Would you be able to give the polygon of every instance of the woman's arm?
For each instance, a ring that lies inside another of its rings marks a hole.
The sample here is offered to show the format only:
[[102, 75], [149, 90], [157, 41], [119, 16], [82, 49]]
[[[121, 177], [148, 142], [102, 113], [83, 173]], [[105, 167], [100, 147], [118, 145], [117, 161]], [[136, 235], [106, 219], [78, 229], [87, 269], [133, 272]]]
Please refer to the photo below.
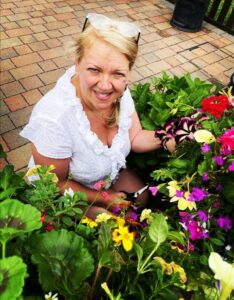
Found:
[[109, 191], [110, 197], [108, 198], [103, 198], [100, 192], [88, 188], [81, 184], [77, 182], [72, 180], [68, 180], [69, 166], [70, 158], [60, 159], [56, 159], [47, 157], [42, 155], [37, 151], [36, 147], [32, 143], [32, 153], [35, 163], [41, 165], [53, 165], [56, 167], [53, 171], [57, 176], [59, 180], [57, 184], [62, 194], [64, 193], [65, 189], [71, 188], [73, 191], [80, 192], [84, 192], [87, 196], [89, 204], [95, 201], [96, 205], [100, 204], [99, 205], [103, 207], [108, 207], [119, 201], [125, 197], [125, 194], [121, 192], [117, 192]]
[[[142, 127], [138, 116], [136, 112], [132, 115], [132, 125], [129, 132], [131, 144], [131, 147], [132, 151], [137, 152], [147, 152], [159, 149], [162, 147], [160, 138], [155, 137], [155, 131], [146, 130], [142, 129]], [[175, 149], [176, 144], [173, 138], [166, 143], [168, 151], [173, 152]]]

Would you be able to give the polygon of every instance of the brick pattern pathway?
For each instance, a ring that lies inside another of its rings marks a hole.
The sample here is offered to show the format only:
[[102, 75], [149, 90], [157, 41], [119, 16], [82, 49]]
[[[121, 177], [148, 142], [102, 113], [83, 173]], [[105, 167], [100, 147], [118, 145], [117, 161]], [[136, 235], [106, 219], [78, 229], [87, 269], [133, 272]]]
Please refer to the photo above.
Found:
[[[30, 154], [30, 144], [18, 134], [22, 127], [27, 123], [34, 104], [49, 90], [53, 87], [57, 79], [68, 67], [72, 65], [72, 61], [66, 56], [63, 45], [79, 34], [86, 14], [90, 12], [102, 13], [120, 19], [134, 21], [142, 28], [140, 43], [139, 57], [132, 72], [131, 82], [147, 82], [151, 76], [159, 75], [164, 70], [170, 74], [181, 75], [189, 71], [195, 77], [211, 81], [218, 81], [225, 85], [229, 82], [229, 78], [234, 70], [234, 37], [215, 27], [205, 22], [201, 31], [197, 33], [186, 33], [171, 27], [170, 22], [174, 5], [164, 0], [24, 0], [1, 0], [1, 88], [0, 142], [7, 153], [7, 160], [14, 165], [16, 170], [21, 170], [26, 167]], [[2, 165], [7, 162], [3, 161]]]

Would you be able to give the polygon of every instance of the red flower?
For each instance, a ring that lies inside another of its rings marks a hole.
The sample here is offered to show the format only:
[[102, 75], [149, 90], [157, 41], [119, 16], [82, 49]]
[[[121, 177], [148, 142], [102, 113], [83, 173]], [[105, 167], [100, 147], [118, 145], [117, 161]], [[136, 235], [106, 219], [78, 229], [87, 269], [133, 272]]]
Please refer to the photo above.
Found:
[[49, 221], [45, 226], [45, 230], [47, 231], [51, 231], [56, 229], [55, 228], [53, 225], [53, 221]]
[[207, 112], [213, 115], [213, 116], [217, 118], [221, 117], [222, 113], [227, 109], [231, 109], [231, 105], [227, 97], [222, 95], [218, 95], [220, 96], [213, 96], [206, 98], [202, 100], [202, 110], [203, 112]]

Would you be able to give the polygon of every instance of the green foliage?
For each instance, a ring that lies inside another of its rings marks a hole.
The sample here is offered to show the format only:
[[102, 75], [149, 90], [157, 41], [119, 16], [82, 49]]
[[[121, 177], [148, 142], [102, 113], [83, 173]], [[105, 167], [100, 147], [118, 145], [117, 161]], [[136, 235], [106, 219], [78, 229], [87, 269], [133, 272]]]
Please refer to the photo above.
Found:
[[18, 298], [21, 294], [23, 289], [24, 283], [24, 279], [26, 278], [27, 274], [27, 267], [26, 265], [21, 258], [16, 256], [12, 256], [12, 257], [5, 258], [0, 260], [0, 296], [1, 300], [10, 300], [8, 299], [15, 300], [20, 298]]
[[57, 291], [67, 299], [81, 299], [87, 292], [87, 285], [85, 281], [91, 274], [94, 269], [94, 261], [87, 248], [85, 247], [83, 238], [72, 232], [63, 229], [59, 231], [55, 231], [34, 235], [29, 241], [29, 250], [32, 255], [32, 262], [37, 265], [40, 283], [45, 291]]

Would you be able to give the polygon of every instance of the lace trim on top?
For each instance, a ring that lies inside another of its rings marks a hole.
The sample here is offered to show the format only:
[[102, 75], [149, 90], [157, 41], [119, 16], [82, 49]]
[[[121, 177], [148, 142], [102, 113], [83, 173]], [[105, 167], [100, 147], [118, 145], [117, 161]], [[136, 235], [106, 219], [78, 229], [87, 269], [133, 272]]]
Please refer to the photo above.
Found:
[[76, 117], [80, 133], [89, 146], [98, 155], [103, 154], [107, 156], [111, 159], [112, 164], [110, 178], [111, 181], [115, 180], [118, 174], [120, 169], [126, 167], [126, 160], [124, 154], [120, 150], [124, 144], [124, 136], [130, 127], [132, 122], [131, 117], [126, 114], [124, 105], [120, 101], [120, 113], [118, 125], [118, 131], [113, 139], [111, 147], [103, 144], [96, 134], [91, 130], [90, 123], [84, 110], [80, 99], [76, 96], [76, 92], [75, 88], [71, 82], [71, 78], [75, 73], [75, 68], [72, 68], [67, 71], [65, 80], [61, 81], [63, 91], [66, 99], [72, 106], [76, 106]]

